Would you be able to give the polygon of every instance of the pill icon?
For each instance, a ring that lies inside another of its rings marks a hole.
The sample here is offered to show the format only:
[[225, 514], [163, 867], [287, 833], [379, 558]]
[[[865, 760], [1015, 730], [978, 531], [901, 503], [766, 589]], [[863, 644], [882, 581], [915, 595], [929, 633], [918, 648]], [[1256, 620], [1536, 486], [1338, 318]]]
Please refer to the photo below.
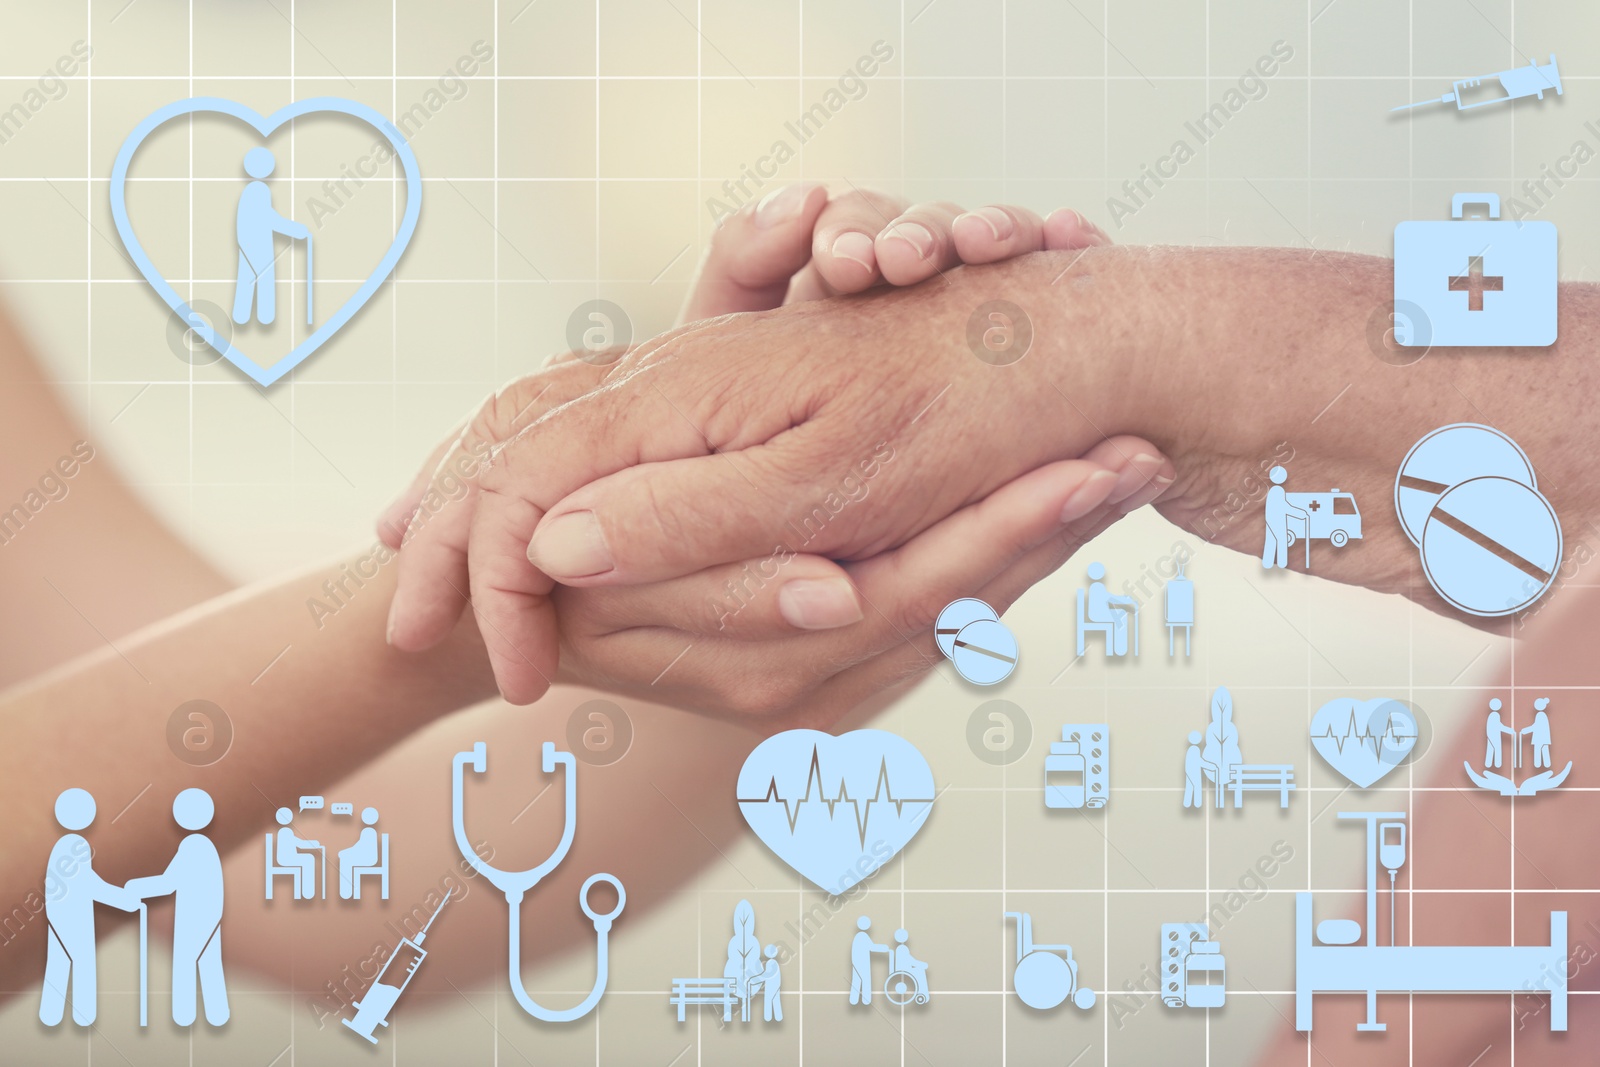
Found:
[[1454, 606], [1471, 614], [1490, 617], [1508, 615], [1524, 609], [1542, 596], [1553, 582], [1562, 557], [1562, 533], [1553, 507], [1536, 489], [1513, 478], [1490, 476], [1469, 479], [1445, 491], [1433, 506], [1420, 533], [1423, 570], [1436, 591]]
[[1015, 637], [1003, 623], [993, 619], [979, 619], [965, 625], [955, 637], [950, 658], [959, 674], [968, 681], [978, 685], [993, 685], [1003, 680], [1011, 674], [1017, 664], [1018, 648]]
[[998, 621], [998, 616], [988, 604], [976, 598], [963, 598], [951, 602], [940, 612], [935, 624], [935, 638], [941, 653], [948, 658], [953, 657], [955, 640], [960, 631], [971, 622], [981, 620]]
[[1412, 542], [1420, 546], [1423, 527], [1438, 500], [1454, 486], [1473, 478], [1491, 476], [1507, 478], [1537, 490], [1537, 484], [1531, 462], [1519, 446], [1500, 431], [1482, 424], [1460, 423], [1442, 427], [1426, 435], [1411, 448], [1401, 465], [1395, 485], [1395, 504], [1402, 527]]

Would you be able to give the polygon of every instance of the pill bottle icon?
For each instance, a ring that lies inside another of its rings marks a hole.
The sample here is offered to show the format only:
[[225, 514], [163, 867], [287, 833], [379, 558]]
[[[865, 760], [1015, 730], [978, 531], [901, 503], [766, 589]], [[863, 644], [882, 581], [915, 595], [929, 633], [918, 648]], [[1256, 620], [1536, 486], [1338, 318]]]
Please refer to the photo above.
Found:
[[1045, 800], [1047, 808], [1058, 809], [1102, 808], [1108, 800], [1108, 730], [1106, 724], [1068, 724], [1063, 727], [1063, 740], [1052, 743], [1045, 764]]

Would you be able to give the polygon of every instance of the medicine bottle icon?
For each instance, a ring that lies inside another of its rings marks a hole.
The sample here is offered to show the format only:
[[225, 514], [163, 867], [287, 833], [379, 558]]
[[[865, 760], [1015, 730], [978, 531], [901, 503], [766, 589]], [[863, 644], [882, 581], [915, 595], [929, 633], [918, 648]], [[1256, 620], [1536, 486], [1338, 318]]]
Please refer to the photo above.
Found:
[[1045, 802], [1048, 809], [1102, 808], [1108, 799], [1108, 727], [1104, 724], [1068, 724], [1063, 726], [1063, 741], [1052, 743], [1045, 764]]

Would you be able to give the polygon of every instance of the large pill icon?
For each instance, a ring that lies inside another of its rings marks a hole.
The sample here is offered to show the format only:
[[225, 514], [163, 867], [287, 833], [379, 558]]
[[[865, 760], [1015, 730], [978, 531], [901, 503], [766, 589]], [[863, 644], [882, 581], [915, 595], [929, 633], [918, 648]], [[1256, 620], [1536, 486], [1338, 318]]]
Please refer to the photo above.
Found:
[[1438, 498], [1421, 529], [1421, 555], [1425, 572], [1434, 589], [1455, 607], [1475, 615], [1492, 617], [1516, 613], [1537, 600], [1552, 585], [1562, 557], [1562, 536], [1559, 522], [1550, 504], [1537, 490], [1517, 479], [1493, 476], [1473, 478], [1449, 489]]
[[941, 611], [935, 622], [935, 636], [937, 645], [944, 656], [948, 658], [953, 656], [956, 637], [965, 626], [972, 622], [980, 620], [998, 621], [998, 615], [986, 602], [973, 598], [963, 598], [951, 602]]
[[1531, 461], [1516, 443], [1497, 430], [1480, 424], [1460, 423], [1439, 428], [1419, 440], [1408, 453], [1400, 467], [1395, 486], [1395, 504], [1402, 527], [1412, 542], [1420, 546], [1424, 527], [1436, 503], [1453, 487], [1470, 479], [1488, 476], [1506, 478], [1537, 490], [1537, 485]]
[[1015, 668], [1018, 657], [1018, 647], [1015, 637], [1003, 623], [990, 619], [979, 619], [965, 625], [956, 636], [950, 658], [958, 673], [969, 682], [979, 685], [993, 685], [1007, 678]]

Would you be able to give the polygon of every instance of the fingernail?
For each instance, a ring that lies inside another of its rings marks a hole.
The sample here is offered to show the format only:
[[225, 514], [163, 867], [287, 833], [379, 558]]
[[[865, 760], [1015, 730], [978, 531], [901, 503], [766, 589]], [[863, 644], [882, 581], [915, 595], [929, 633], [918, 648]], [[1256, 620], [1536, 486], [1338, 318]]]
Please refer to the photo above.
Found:
[[1123, 514], [1128, 514], [1158, 499], [1176, 481], [1175, 476], [1162, 472], [1154, 475], [1137, 491], [1116, 505]]
[[842, 577], [821, 579], [798, 579], [787, 582], [779, 590], [778, 603], [781, 616], [797, 629], [818, 630], [841, 627], [860, 621], [864, 616], [851, 581]]
[[965, 219], [971, 218], [980, 220], [986, 224], [995, 240], [1004, 240], [1012, 236], [1015, 226], [1011, 216], [1001, 208], [990, 206], [965, 213], [954, 220], [953, 226], [958, 225]]
[[549, 577], [557, 580], [592, 576], [614, 569], [614, 561], [597, 517], [593, 511], [580, 511], [562, 515], [540, 524], [528, 546], [528, 559]]
[[770, 193], [757, 204], [754, 214], [756, 227], [766, 229], [792, 219], [798, 215], [811, 191], [817, 187], [817, 182], [802, 182], [787, 185]]
[[1084, 517], [1105, 501], [1117, 480], [1117, 475], [1110, 470], [1100, 469], [1091, 474], [1065, 501], [1060, 514], [1060, 522], [1068, 523]]
[[391, 600], [391, 605], [388, 613], [386, 625], [386, 643], [392, 646], [396, 620], [396, 607], [398, 603], [398, 597]]
[[915, 252], [919, 259], [926, 259], [932, 254], [934, 246], [934, 237], [930, 230], [918, 223], [908, 222], [893, 225], [888, 232], [889, 238], [897, 238], [906, 242]]
[[829, 251], [834, 257], [849, 260], [858, 264], [870, 272], [875, 271], [875, 262], [872, 239], [865, 234], [853, 231], [848, 231], [836, 237]]
[[1146, 486], [1161, 467], [1163, 462], [1160, 456], [1142, 452], [1130, 458], [1127, 464], [1118, 475], [1117, 483], [1108, 496], [1108, 500], [1113, 503], [1118, 503], [1128, 498]]

